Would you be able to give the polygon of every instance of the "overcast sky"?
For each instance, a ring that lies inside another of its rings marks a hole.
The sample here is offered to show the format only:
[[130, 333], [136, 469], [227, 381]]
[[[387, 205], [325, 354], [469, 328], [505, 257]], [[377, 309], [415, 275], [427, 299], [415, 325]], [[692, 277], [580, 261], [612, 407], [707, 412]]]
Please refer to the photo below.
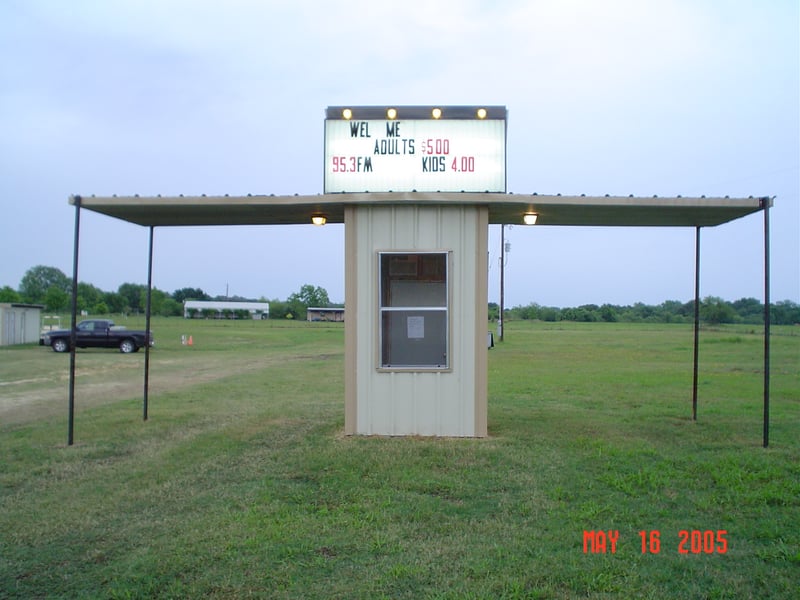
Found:
[[[74, 218], [68, 195], [316, 194], [322, 192], [324, 109], [330, 105], [504, 105], [508, 107], [508, 191], [518, 193], [661, 196], [775, 196], [771, 219], [772, 299], [800, 301], [800, 19], [797, 0], [517, 0], [293, 1], [247, 0], [0, 0], [0, 284], [17, 288], [26, 270], [35, 265], [55, 266], [71, 276]], [[695, 229], [515, 227], [505, 230], [511, 246], [506, 269], [506, 306], [536, 303], [557, 306], [690, 300], [694, 293]], [[284, 299], [307, 283], [324, 287], [333, 301], [344, 301], [343, 226], [156, 228], [153, 286], [168, 292], [198, 286], [208, 293]], [[701, 296], [763, 298], [763, 219], [761, 213], [701, 232]], [[80, 279], [112, 292], [123, 282], [146, 283], [148, 229], [82, 210]], [[500, 229], [490, 228], [490, 301], [499, 298]]]

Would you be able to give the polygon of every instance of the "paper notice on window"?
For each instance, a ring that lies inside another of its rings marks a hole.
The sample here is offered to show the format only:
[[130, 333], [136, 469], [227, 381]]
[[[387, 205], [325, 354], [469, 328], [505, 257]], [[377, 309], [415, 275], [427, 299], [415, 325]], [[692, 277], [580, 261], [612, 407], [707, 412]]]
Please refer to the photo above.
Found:
[[424, 328], [424, 316], [409, 316], [407, 319], [407, 335], [409, 339], [421, 339], [425, 337]]

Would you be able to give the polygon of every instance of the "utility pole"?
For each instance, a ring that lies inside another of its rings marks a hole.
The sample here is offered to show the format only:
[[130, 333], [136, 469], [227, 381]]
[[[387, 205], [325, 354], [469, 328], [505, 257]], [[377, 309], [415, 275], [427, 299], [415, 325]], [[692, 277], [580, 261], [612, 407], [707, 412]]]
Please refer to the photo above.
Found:
[[498, 336], [500, 342], [504, 341], [504, 273], [505, 253], [504, 224], [501, 224], [501, 242], [500, 265], [500, 298], [498, 324]]

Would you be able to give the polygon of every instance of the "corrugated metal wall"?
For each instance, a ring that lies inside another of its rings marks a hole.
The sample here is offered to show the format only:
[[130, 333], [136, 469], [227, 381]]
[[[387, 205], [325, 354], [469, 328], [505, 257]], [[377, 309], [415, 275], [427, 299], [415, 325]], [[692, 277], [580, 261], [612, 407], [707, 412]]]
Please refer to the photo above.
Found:
[[[438, 207], [407, 205], [351, 207], [346, 215], [347, 291], [347, 327], [351, 328], [347, 337], [348, 353], [346, 383], [349, 408], [346, 412], [346, 432], [371, 435], [486, 436], [485, 410], [486, 406], [486, 260], [489, 210], [485, 207], [467, 206]], [[441, 251], [450, 253], [449, 277], [450, 293], [450, 369], [441, 371], [387, 371], [378, 369], [380, 358], [378, 326], [379, 303], [378, 252]]]
[[16, 306], [0, 306], [0, 345], [9, 345], [31, 343], [37, 343], [39, 339], [40, 319], [41, 309], [37, 308]]

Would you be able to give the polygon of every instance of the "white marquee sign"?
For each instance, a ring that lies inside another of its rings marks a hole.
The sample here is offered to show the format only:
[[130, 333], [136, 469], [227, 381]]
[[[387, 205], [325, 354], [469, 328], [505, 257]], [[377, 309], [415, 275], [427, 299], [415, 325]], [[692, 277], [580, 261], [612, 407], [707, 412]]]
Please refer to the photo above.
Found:
[[376, 107], [329, 108], [325, 126], [325, 154], [324, 193], [359, 192], [412, 192], [506, 192], [506, 112], [504, 107], [430, 107], [399, 107], [391, 109]]

